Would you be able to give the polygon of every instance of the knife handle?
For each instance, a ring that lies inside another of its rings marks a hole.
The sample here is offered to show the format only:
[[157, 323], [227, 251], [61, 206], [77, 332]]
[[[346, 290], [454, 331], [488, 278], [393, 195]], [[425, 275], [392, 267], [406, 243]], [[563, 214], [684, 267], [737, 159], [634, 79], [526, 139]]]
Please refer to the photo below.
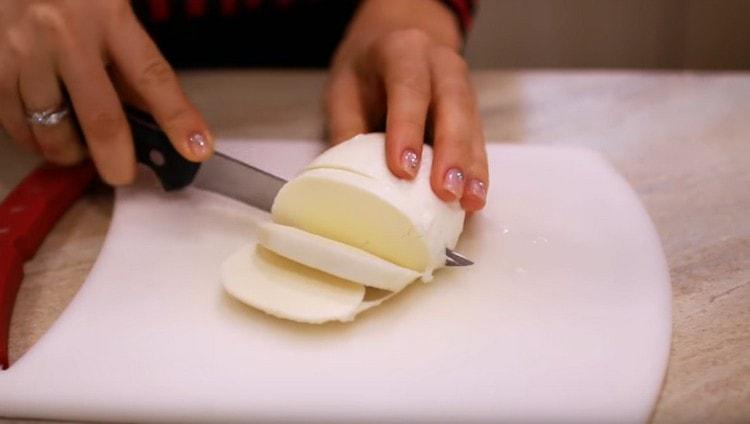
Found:
[[96, 176], [96, 171], [90, 160], [72, 167], [60, 167], [48, 164], [41, 165], [25, 178], [0, 204], [0, 366], [3, 370], [8, 367], [8, 340], [11, 316], [17, 293], [23, 277], [23, 263], [32, 258], [48, 233], [66, 210], [80, 197], [84, 190]]
[[160, 128], [150, 115], [144, 112], [127, 105], [123, 106], [130, 125], [134, 142], [137, 161], [151, 168], [158, 178], [161, 184], [166, 191], [178, 190], [190, 184], [200, 168], [200, 164], [186, 159], [175, 149], [164, 132]]

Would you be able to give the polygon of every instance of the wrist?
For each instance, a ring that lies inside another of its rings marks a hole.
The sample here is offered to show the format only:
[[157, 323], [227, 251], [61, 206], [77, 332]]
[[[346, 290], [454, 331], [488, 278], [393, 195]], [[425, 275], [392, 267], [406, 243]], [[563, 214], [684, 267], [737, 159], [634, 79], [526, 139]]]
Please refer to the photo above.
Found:
[[342, 51], [366, 47], [373, 41], [393, 31], [406, 30], [419, 30], [429, 37], [434, 43], [448, 47], [455, 51], [459, 50], [463, 42], [463, 37], [458, 19], [450, 9], [438, 0], [365, 0], [357, 11], [340, 46]]

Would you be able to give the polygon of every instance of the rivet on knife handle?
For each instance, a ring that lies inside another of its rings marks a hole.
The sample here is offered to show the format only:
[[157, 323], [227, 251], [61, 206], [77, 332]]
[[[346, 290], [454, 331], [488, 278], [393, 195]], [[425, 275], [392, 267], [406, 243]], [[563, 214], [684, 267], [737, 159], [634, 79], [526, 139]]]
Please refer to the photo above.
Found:
[[125, 112], [130, 125], [134, 142], [137, 160], [151, 168], [160, 181], [164, 189], [168, 191], [181, 189], [191, 183], [200, 168], [200, 164], [186, 159], [174, 148], [166, 135], [148, 114], [130, 106], [124, 105]]

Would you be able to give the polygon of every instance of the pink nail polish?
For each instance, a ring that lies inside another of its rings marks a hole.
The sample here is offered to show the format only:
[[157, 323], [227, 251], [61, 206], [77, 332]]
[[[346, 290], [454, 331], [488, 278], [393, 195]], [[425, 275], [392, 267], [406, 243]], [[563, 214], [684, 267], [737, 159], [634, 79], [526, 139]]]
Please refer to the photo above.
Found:
[[486, 184], [482, 181], [475, 179], [469, 180], [468, 188], [469, 192], [478, 198], [485, 200], [487, 193]]
[[456, 168], [452, 168], [447, 171], [445, 175], [443, 184], [445, 189], [451, 193], [458, 199], [462, 197], [464, 186], [464, 174], [460, 169]]
[[195, 132], [190, 135], [188, 139], [188, 144], [190, 149], [194, 155], [200, 158], [205, 156], [209, 149], [207, 139], [205, 135], [199, 132]]
[[419, 158], [416, 152], [410, 149], [406, 149], [402, 154], [401, 160], [403, 169], [409, 173], [414, 178], [417, 174], [419, 166]]

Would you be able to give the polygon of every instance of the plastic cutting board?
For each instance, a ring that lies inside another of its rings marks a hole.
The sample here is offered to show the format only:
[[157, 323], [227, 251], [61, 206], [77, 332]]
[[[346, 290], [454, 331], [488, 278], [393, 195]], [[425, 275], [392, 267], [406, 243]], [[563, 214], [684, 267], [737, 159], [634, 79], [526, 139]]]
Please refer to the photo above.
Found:
[[[1, 416], [111, 421], [138, 421], [401, 422], [416, 421], [465, 422], [643, 422], [648, 419], [660, 388], [668, 356], [671, 322], [669, 277], [656, 231], [634, 192], [603, 158], [586, 150], [490, 144], [492, 186], [486, 210], [470, 219], [457, 249], [477, 262], [470, 268], [441, 270], [431, 284], [417, 284], [351, 323], [310, 326], [281, 321], [244, 306], [224, 293], [218, 279], [221, 260], [240, 246], [253, 240], [257, 223], [270, 219], [268, 214], [217, 195], [192, 189], [166, 195], [145, 172], [136, 186], [117, 190], [113, 222], [97, 263], [78, 294], [49, 332], [21, 359], [0, 374], [0, 412]], [[325, 146], [317, 142], [286, 140], [232, 140], [222, 142], [221, 149], [289, 179]]]

